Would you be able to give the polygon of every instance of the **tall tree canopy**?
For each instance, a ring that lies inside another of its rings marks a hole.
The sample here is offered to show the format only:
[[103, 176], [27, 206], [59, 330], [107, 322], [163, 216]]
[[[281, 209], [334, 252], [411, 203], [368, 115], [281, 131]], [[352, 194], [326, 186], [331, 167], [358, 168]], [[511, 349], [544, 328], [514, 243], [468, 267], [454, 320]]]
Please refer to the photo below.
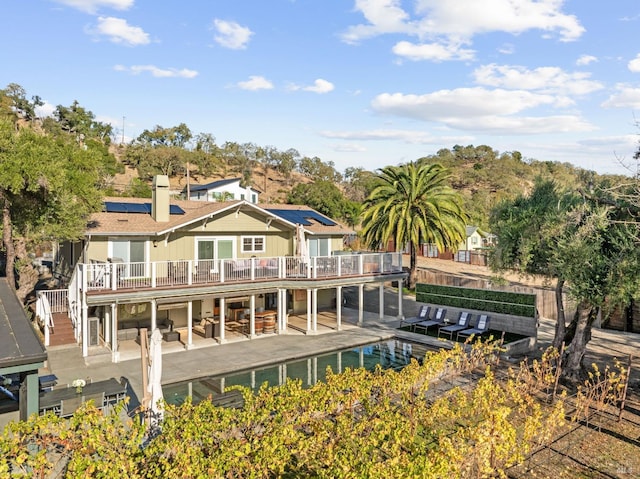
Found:
[[0, 121], [0, 207], [2, 211], [2, 242], [7, 256], [6, 273], [9, 284], [15, 285], [14, 266], [18, 266], [18, 295], [23, 301], [38, 280], [28, 259], [28, 254], [34, 246], [44, 241], [54, 241], [79, 238], [84, 230], [88, 215], [99, 208], [101, 195], [96, 187], [102, 171], [102, 152], [92, 148], [81, 148], [73, 138], [42, 135], [29, 128], [15, 129], [13, 124], [7, 121]]
[[380, 248], [393, 238], [397, 249], [403, 248], [405, 244], [410, 244], [410, 269], [409, 288], [415, 287], [417, 272], [417, 251], [421, 243], [434, 243], [439, 250], [454, 249], [466, 238], [466, 226], [467, 216], [462, 207], [462, 198], [449, 186], [449, 172], [439, 164], [412, 163], [395, 167], [391, 166], [383, 168], [379, 175], [381, 184], [375, 188], [365, 202], [362, 221], [363, 227], [362, 233], [366, 244], [374, 248]]
[[[584, 371], [583, 357], [590, 339], [592, 326], [600, 313], [605, 318], [612, 310], [626, 307], [631, 300], [640, 296], [640, 256], [636, 245], [638, 237], [638, 208], [631, 205], [618, 193], [600, 186], [588, 191], [559, 193], [552, 183], [539, 183], [529, 196], [503, 203], [493, 214], [493, 230], [498, 236], [498, 246], [492, 259], [493, 264], [503, 268], [518, 269], [523, 272], [544, 274], [557, 280], [558, 316], [554, 346], [559, 348], [563, 343], [568, 347], [563, 374], [574, 381], [581, 379]], [[565, 285], [567, 293], [577, 302], [577, 310], [570, 324], [566, 328], [561, 299]]]

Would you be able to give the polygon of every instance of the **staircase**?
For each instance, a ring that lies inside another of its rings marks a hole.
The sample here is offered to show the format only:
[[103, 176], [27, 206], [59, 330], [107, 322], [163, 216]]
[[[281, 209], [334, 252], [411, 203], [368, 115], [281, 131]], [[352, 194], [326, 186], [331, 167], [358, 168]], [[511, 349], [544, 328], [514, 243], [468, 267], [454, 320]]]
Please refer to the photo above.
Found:
[[49, 342], [50, 341], [49, 347], [74, 344], [76, 343], [73, 327], [71, 320], [66, 313], [53, 313], [54, 328], [50, 332]]

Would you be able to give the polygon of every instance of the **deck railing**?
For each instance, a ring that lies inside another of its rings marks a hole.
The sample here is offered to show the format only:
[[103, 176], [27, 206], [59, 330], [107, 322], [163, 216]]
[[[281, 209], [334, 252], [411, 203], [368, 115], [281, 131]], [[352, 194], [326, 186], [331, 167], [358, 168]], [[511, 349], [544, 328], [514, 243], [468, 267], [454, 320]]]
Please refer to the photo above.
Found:
[[135, 289], [182, 286], [278, 279], [322, 279], [334, 277], [395, 273], [402, 272], [402, 253], [385, 253], [342, 254], [333, 256], [321, 256], [305, 258], [291, 256], [262, 258], [206, 260], [187, 260], [125, 263], [121, 262], [101, 262], [93, 261], [79, 265], [81, 275], [87, 291]]

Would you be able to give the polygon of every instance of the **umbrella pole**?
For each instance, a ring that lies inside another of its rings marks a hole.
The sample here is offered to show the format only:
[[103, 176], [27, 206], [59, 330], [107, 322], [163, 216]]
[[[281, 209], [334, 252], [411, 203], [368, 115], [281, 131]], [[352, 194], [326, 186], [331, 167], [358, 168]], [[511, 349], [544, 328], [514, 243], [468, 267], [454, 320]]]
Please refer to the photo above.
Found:
[[148, 391], [148, 378], [149, 356], [149, 349], [147, 332], [147, 328], [141, 328], [140, 331], [141, 358], [142, 376], [142, 388], [143, 392], [142, 404], [142, 408], [147, 424], [149, 425], [150, 418], [148, 413], [150, 400], [150, 395]]

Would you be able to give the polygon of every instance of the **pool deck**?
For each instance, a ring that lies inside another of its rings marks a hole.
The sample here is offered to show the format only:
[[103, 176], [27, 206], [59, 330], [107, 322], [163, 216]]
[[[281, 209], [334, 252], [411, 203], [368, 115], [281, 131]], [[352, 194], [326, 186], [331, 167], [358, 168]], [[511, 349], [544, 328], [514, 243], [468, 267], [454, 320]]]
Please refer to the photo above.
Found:
[[[300, 317], [296, 318], [286, 334], [259, 336], [255, 339], [241, 338], [220, 345], [211, 340], [208, 344], [201, 343], [191, 350], [185, 350], [181, 343], [164, 343], [162, 383], [168, 384], [210, 375], [215, 376], [264, 366], [285, 361], [358, 346], [395, 337], [426, 343], [436, 348], [445, 344], [434, 338], [398, 330], [399, 320], [394, 316], [387, 315], [380, 318], [377, 312], [364, 312], [364, 326], [357, 326], [357, 310], [343, 307], [342, 319], [343, 325], [341, 332], [330, 326], [332, 322], [318, 320], [318, 332], [314, 334], [304, 334], [305, 319]], [[130, 409], [137, 407], [142, 396], [142, 369], [139, 354], [133, 359], [125, 359], [117, 363], [112, 363], [109, 355], [98, 361], [93, 358], [81, 358], [81, 347], [49, 348], [47, 366], [40, 370], [40, 375], [56, 374], [59, 384], [67, 384], [78, 378], [90, 378], [95, 381], [111, 378], [127, 378], [131, 400]], [[631, 353], [637, 353], [640, 335], [594, 328], [585, 363], [589, 364], [592, 359], [617, 357], [621, 359]], [[554, 321], [542, 318], [538, 332], [538, 348], [546, 347], [553, 338]], [[416, 313], [419, 304], [410, 296], [406, 296], [403, 302], [404, 315], [410, 316]], [[0, 430], [10, 421], [18, 420], [18, 412], [0, 414]], [[634, 356], [633, 380], [640, 370], [640, 359]]]

